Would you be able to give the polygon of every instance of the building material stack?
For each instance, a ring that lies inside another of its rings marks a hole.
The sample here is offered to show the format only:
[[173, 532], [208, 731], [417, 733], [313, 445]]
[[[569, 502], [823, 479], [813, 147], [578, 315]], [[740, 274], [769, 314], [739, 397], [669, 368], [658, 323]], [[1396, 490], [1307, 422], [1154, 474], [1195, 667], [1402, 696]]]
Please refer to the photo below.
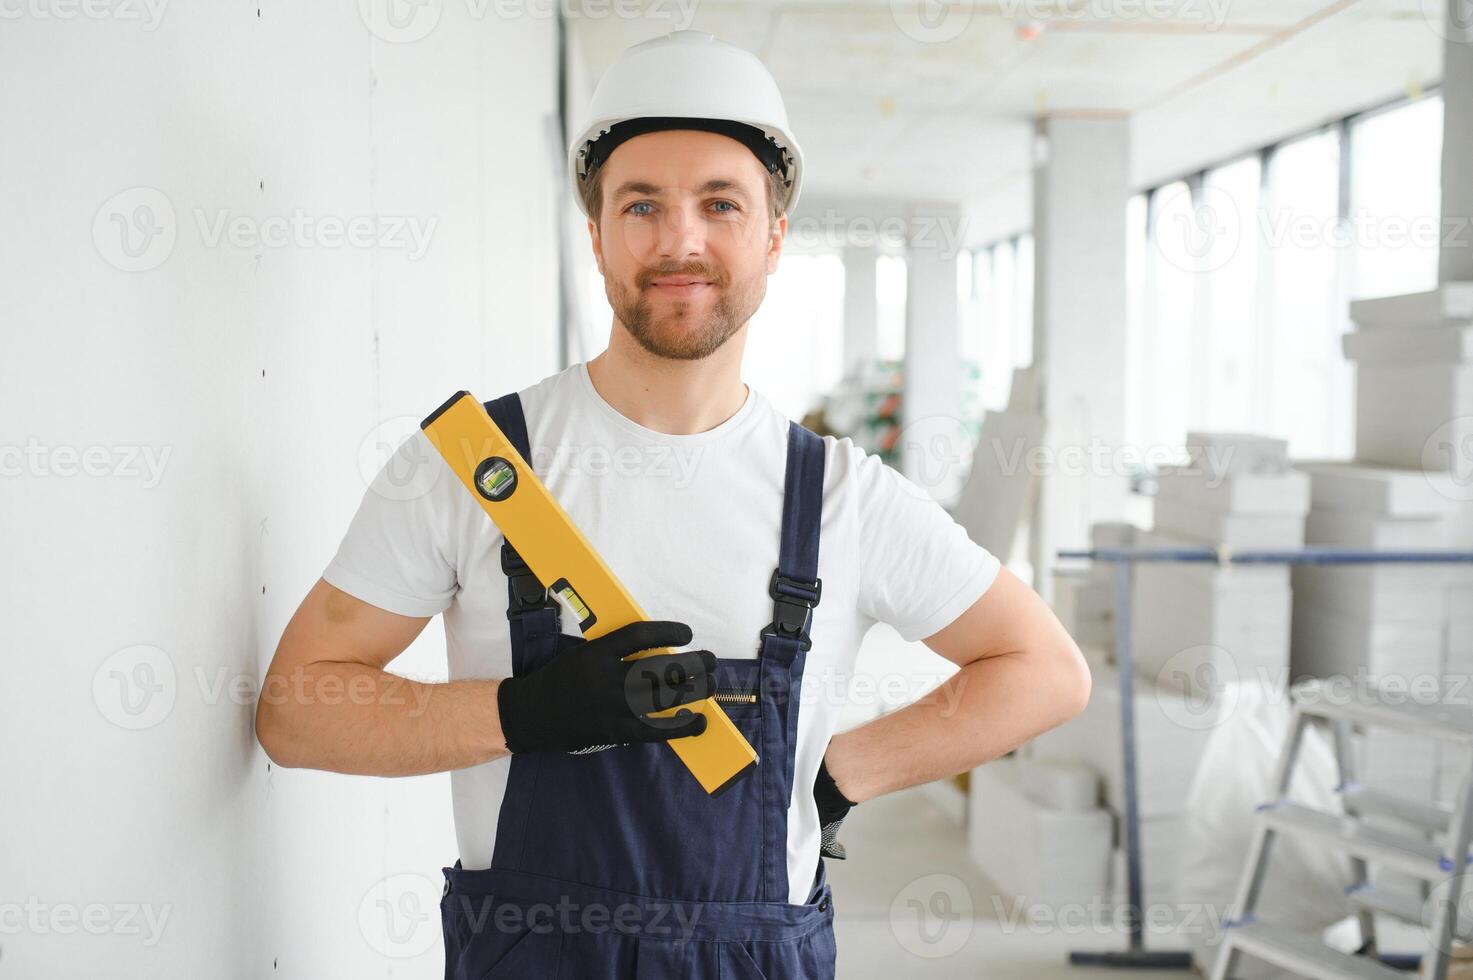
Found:
[[[1288, 568], [1142, 562], [1136, 565], [1131, 614], [1138, 796], [1144, 901], [1159, 908], [1176, 905], [1173, 891], [1187, 792], [1213, 729], [1246, 697], [1285, 689], [1288, 679], [1291, 598]], [[1258, 436], [1191, 433], [1188, 462], [1159, 475], [1155, 526], [1147, 532], [1121, 525], [1096, 525], [1092, 546], [1184, 550], [1301, 547], [1309, 501], [1308, 479], [1291, 468], [1285, 442]], [[1123, 813], [1125, 792], [1119, 673], [1113, 655], [1114, 565], [1096, 561], [1088, 572], [1060, 579], [1056, 605], [1090, 658], [1095, 680], [1090, 704], [1078, 718], [1036, 739], [1025, 751], [1028, 761], [1079, 761], [1099, 774], [1105, 803], [1116, 825], [1111, 890], [1115, 902], [1125, 898]]]
[[1098, 804], [1098, 778], [1084, 766], [1010, 758], [998, 760], [971, 771], [968, 840], [971, 857], [999, 890], [1006, 903], [1054, 910], [1098, 904], [1105, 896], [1110, 868], [1111, 818]]
[[[1356, 458], [1352, 464], [1300, 463], [1312, 483], [1312, 509], [1307, 524], [1307, 544], [1375, 551], [1473, 550], [1473, 303], [1473, 284], [1451, 284], [1428, 292], [1356, 302], [1350, 307], [1355, 329], [1343, 336], [1343, 350], [1357, 369]], [[1467, 566], [1383, 564], [1303, 567], [1294, 571], [1294, 675], [1332, 679], [1331, 689], [1351, 696], [1369, 682], [1421, 698], [1460, 693], [1450, 688], [1473, 673], [1472, 568]], [[1368, 782], [1417, 797], [1448, 795], [1466, 760], [1441, 757], [1417, 736], [1385, 732], [1363, 741], [1363, 776]]]
[[[1087, 657], [1113, 661], [1115, 641], [1116, 564], [1108, 562], [1091, 562], [1083, 568], [1059, 568], [1054, 573], [1053, 610]], [[1091, 550], [1137, 547], [1140, 530], [1132, 525], [1118, 522], [1102, 522], [1091, 526]]]
[[[1233, 699], [1201, 698], [1137, 675], [1134, 695], [1138, 810], [1141, 821], [1143, 897], [1148, 906], [1175, 906], [1173, 883], [1176, 873], [1187, 789], [1213, 729]], [[1098, 777], [1104, 803], [1113, 823], [1110, 900], [1125, 901], [1124, 840], [1125, 784], [1119, 674], [1116, 665], [1092, 661], [1093, 691], [1086, 710], [1073, 720], [1038, 737], [1024, 749], [1024, 765], [1084, 765]]]
[[[1202, 698], [1226, 683], [1246, 682], [1283, 688], [1288, 683], [1291, 601], [1289, 568], [1284, 565], [1142, 563], [1137, 569], [1133, 611], [1133, 650], [1138, 673]], [[1303, 545], [1310, 481], [1290, 466], [1285, 441], [1252, 435], [1188, 433], [1189, 461], [1185, 466], [1164, 469], [1158, 479], [1154, 527], [1140, 539], [1142, 547], [1171, 549], [1296, 550]]]

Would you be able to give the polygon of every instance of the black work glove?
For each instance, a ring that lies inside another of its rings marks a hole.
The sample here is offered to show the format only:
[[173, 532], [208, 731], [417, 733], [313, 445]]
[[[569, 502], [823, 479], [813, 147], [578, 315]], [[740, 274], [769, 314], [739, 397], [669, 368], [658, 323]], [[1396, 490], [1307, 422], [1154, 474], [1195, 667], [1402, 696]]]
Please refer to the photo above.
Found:
[[814, 786], [814, 796], [817, 804], [821, 834], [820, 852], [823, 857], [842, 859], [847, 857], [846, 847], [836, 839], [846, 815], [856, 804], [843, 795], [827, 769], [826, 760], [821, 762]]
[[650, 718], [645, 715], [712, 697], [715, 691], [715, 655], [703, 650], [657, 655], [629, 661], [622, 658], [647, 649], [682, 646], [692, 641], [691, 629], [683, 623], [641, 621], [624, 626], [593, 641], [565, 635], [559, 639], [560, 650], [545, 666], [526, 675], [501, 680], [497, 699], [503, 733], [510, 752], [546, 751], [581, 752], [636, 742], [655, 742], [702, 734], [707, 726], [706, 716], [685, 709], [667, 718]]

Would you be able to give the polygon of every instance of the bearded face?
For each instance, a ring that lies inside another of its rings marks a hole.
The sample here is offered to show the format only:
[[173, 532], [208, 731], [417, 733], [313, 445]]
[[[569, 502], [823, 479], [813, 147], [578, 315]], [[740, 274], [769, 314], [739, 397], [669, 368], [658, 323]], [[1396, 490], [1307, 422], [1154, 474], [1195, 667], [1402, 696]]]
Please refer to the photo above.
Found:
[[712, 355], [746, 324], [764, 299], [767, 277], [775, 268], [785, 222], [774, 226], [769, 213], [765, 171], [752, 153], [735, 139], [705, 131], [672, 130], [643, 134], [620, 145], [604, 165], [602, 206], [599, 225], [591, 227], [609, 302], [618, 321], [647, 353], [674, 360], [698, 360]]
[[615, 315], [645, 351], [657, 356], [677, 360], [700, 360], [715, 352], [752, 317], [765, 295], [766, 271], [734, 281], [712, 262], [683, 262], [665, 261], [654, 268], [637, 271], [632, 283], [614, 279], [606, 280], [606, 291]]

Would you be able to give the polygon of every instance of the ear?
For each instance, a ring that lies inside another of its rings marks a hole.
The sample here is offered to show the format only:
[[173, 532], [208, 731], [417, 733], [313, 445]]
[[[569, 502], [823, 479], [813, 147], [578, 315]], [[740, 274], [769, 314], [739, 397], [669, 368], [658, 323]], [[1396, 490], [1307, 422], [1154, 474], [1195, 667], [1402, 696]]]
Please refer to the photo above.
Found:
[[592, 219], [588, 219], [587, 228], [590, 238], [591, 247], [600, 276], [604, 274], [601, 238], [598, 227]]
[[771, 227], [768, 250], [766, 256], [766, 268], [769, 275], [776, 272], [788, 225], [788, 218], [785, 212]]

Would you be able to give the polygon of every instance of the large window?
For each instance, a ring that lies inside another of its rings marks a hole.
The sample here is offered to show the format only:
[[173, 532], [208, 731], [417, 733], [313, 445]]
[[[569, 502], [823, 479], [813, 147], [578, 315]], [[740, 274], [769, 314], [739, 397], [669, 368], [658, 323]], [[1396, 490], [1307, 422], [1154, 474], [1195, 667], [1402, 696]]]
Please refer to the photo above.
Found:
[[877, 335], [877, 355], [880, 360], [902, 360], [905, 354], [906, 338], [906, 314], [908, 269], [905, 257], [899, 254], [881, 254], [876, 259]]
[[1032, 235], [1024, 234], [966, 254], [958, 275], [964, 287], [960, 308], [962, 321], [961, 355], [977, 364], [976, 394], [980, 410], [1001, 410], [1008, 402], [1013, 369], [1031, 364], [1032, 356], [1034, 251]]
[[1349, 458], [1353, 453], [1353, 371], [1340, 350], [1351, 298], [1428, 290], [1436, 284], [1441, 100], [1428, 98], [1325, 129], [1149, 192], [1131, 201], [1128, 212], [1127, 439], [1140, 446], [1180, 447], [1188, 430], [1252, 431], [1286, 438], [1297, 458]]
[[1261, 408], [1257, 429], [1289, 439], [1291, 452], [1299, 458], [1349, 458], [1353, 453], [1353, 389], [1350, 385], [1351, 370], [1343, 356], [1339, 339], [1347, 324], [1346, 272], [1353, 256], [1337, 236], [1341, 144], [1337, 131], [1329, 130], [1284, 145], [1270, 157], [1270, 201], [1264, 210], [1261, 225], [1268, 238], [1259, 291], [1263, 299], [1260, 325], [1271, 348], [1260, 372]]
[[1242, 431], [1261, 427], [1270, 420], [1256, 416], [1257, 394], [1262, 385], [1260, 349], [1263, 338], [1257, 328], [1257, 284], [1260, 278], [1259, 255], [1261, 246], [1259, 236], [1251, 233], [1253, 219], [1259, 207], [1262, 172], [1261, 160], [1255, 155], [1212, 171], [1203, 179], [1201, 195], [1204, 201], [1219, 200], [1238, 212], [1225, 220], [1234, 226], [1223, 230], [1235, 236], [1237, 244], [1218, 259], [1216, 266], [1200, 285], [1201, 295], [1198, 304], [1205, 321], [1195, 353], [1196, 369], [1194, 373], [1204, 389], [1202, 403], [1195, 413], [1211, 430]]
[[1430, 97], [1401, 108], [1368, 117], [1352, 125], [1351, 138], [1353, 153], [1351, 192], [1352, 229], [1355, 233], [1354, 295], [1377, 296], [1429, 290], [1436, 285], [1440, 196], [1440, 167], [1443, 107], [1440, 97]]
[[1148, 234], [1147, 265], [1138, 302], [1142, 307], [1143, 342], [1138, 346], [1140, 387], [1130, 394], [1142, 403], [1132, 415], [1140, 419], [1142, 440], [1146, 445], [1182, 445], [1188, 422], [1200, 408], [1200, 391], [1194, 391], [1193, 375], [1200, 370], [1200, 359], [1194, 351], [1199, 331], [1197, 323], [1195, 255], [1199, 248], [1195, 241], [1197, 230], [1192, 187], [1183, 181], [1163, 187], [1149, 197], [1150, 217], [1142, 232]]

